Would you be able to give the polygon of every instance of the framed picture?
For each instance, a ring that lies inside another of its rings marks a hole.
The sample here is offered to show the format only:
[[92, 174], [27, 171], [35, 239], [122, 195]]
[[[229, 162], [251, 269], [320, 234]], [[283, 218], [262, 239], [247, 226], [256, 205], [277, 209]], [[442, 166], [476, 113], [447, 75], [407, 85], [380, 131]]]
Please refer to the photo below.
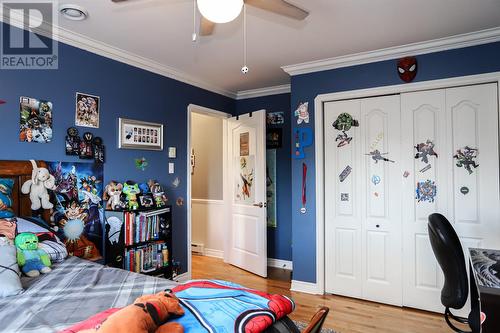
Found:
[[99, 117], [100, 97], [77, 92], [76, 95], [75, 118], [75, 125], [84, 127], [99, 128]]
[[266, 123], [269, 125], [280, 125], [284, 124], [284, 112], [271, 112], [266, 114]]
[[123, 149], [157, 150], [159, 151], [163, 150], [163, 124], [127, 119], [123, 118], [119, 118], [118, 143], [118, 148]]
[[20, 116], [19, 139], [22, 142], [47, 143], [51, 142], [53, 134], [52, 127], [52, 113], [53, 105], [51, 102], [28, 97], [20, 97]]
[[282, 146], [282, 128], [273, 128], [271, 129], [267, 129], [266, 138], [266, 148], [269, 149], [274, 149], [281, 148]]

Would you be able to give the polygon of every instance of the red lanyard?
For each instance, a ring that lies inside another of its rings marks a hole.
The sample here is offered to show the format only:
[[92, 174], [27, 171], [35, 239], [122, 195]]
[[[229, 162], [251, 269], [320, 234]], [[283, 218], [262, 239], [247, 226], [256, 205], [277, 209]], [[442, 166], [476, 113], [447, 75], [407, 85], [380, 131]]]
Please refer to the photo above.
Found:
[[306, 204], [306, 182], [307, 170], [307, 166], [304, 162], [302, 165], [302, 203], [302, 207], [305, 208]]

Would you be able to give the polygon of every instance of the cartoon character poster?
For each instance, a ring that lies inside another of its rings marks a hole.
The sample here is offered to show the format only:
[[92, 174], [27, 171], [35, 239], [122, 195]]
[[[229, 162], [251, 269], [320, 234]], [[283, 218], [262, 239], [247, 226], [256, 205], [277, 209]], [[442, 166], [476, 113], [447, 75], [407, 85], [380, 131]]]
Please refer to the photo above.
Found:
[[267, 227], [277, 228], [276, 207], [276, 149], [266, 150], [266, 164], [267, 162], [266, 171], [266, 190], [267, 212]]
[[237, 202], [242, 203], [253, 204], [255, 196], [254, 180], [255, 164], [255, 155], [248, 156], [236, 157], [236, 165], [239, 165], [239, 168], [236, 168], [235, 182], [236, 186], [236, 194], [235, 198]]
[[97, 128], [99, 128], [99, 115], [100, 97], [81, 93], [77, 93], [76, 98], [75, 125], [78, 126]]
[[102, 225], [103, 217], [102, 201], [103, 187], [103, 169], [101, 164], [61, 162], [49, 162], [48, 167], [50, 172], [56, 179], [55, 199], [55, 205], [52, 222], [58, 231], [58, 235], [64, 241], [69, 254], [94, 261], [102, 259], [103, 247], [103, 229]]
[[52, 123], [52, 112], [53, 106], [51, 102], [27, 97], [20, 97], [20, 129], [19, 138], [21, 142], [47, 143], [51, 141], [53, 136]]

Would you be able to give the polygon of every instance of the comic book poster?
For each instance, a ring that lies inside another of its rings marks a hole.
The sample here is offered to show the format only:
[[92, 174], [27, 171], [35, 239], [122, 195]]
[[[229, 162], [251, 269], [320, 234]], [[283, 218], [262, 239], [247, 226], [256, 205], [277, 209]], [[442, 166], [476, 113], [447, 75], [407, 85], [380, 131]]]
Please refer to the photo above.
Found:
[[239, 164], [240, 168], [236, 168], [235, 181], [236, 186], [235, 191], [236, 191], [235, 200], [239, 203], [253, 205], [255, 198], [254, 175], [255, 165], [255, 155], [249, 156], [236, 157], [236, 165]]
[[102, 165], [90, 163], [48, 162], [49, 171], [55, 177], [56, 187], [53, 200], [55, 204], [52, 223], [58, 231], [58, 235], [64, 242], [69, 254], [75, 256], [95, 261], [102, 259], [103, 249], [103, 228], [102, 224], [103, 218], [102, 200], [103, 186], [103, 170]]
[[266, 151], [266, 189], [267, 211], [267, 227], [277, 228], [276, 207], [276, 149], [271, 149]]
[[27, 97], [20, 97], [20, 129], [19, 138], [21, 142], [47, 143], [51, 141], [53, 136], [52, 125], [52, 110], [53, 106], [51, 102]]
[[99, 117], [100, 97], [81, 93], [77, 93], [76, 96], [75, 124], [77, 126], [90, 127], [95, 128], [99, 128]]

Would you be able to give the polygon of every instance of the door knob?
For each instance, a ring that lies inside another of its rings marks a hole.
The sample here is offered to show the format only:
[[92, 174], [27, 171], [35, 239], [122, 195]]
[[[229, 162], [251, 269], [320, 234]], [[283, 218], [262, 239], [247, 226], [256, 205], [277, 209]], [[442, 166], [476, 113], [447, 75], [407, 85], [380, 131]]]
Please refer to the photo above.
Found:
[[266, 207], [266, 204], [262, 202], [258, 202], [260, 203], [255, 203], [252, 205], [260, 208]]

